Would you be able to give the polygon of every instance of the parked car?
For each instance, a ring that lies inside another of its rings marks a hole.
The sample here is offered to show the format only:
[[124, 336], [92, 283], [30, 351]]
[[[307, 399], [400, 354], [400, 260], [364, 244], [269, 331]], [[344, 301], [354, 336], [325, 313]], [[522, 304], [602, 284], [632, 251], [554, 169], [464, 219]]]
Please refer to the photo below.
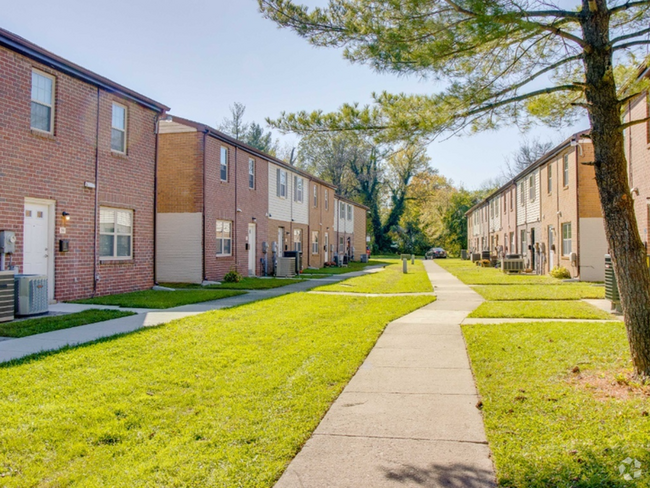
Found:
[[443, 249], [438, 247], [434, 247], [427, 251], [425, 255], [425, 259], [447, 258], [447, 252]]

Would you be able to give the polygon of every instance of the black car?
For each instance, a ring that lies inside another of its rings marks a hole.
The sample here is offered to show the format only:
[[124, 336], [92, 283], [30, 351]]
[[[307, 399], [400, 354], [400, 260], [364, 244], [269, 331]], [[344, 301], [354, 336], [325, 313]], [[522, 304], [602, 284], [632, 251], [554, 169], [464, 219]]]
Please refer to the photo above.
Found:
[[447, 252], [443, 249], [438, 247], [434, 247], [427, 251], [425, 255], [425, 259], [447, 258]]

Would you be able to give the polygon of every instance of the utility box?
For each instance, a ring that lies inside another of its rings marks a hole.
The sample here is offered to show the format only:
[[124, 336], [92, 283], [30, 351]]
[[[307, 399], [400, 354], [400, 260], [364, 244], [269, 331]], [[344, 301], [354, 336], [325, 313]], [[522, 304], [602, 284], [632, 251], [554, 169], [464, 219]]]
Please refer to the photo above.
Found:
[[15, 300], [14, 295], [14, 271], [0, 271], [0, 322], [12, 321], [14, 317]]
[[284, 253], [284, 257], [287, 258], [294, 258], [296, 263], [295, 267], [295, 271], [296, 275], [300, 274], [302, 270], [302, 251], [285, 251]]
[[605, 298], [611, 301], [612, 309], [617, 311], [622, 312], [618, 287], [611, 257], [611, 255], [607, 254], [605, 256]]
[[0, 230], [0, 254], [11, 254], [15, 253], [15, 245], [16, 239], [15, 232], [6, 230]]
[[47, 313], [49, 309], [48, 290], [48, 278], [44, 275], [30, 275], [18, 274], [14, 276], [15, 282], [15, 313], [20, 316], [29, 315], [33, 315]]

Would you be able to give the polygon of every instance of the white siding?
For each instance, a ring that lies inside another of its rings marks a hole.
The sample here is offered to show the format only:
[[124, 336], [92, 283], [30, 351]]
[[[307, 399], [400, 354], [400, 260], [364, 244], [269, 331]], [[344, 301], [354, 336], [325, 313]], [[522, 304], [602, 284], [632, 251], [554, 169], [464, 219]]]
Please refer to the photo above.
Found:
[[604, 255], [607, 253], [608, 247], [602, 218], [580, 218], [579, 223], [580, 229], [578, 253], [579, 267], [579, 276], [582, 281], [604, 281], [605, 272], [604, 267]]
[[502, 195], [500, 194], [493, 197], [490, 201], [490, 222], [489, 224], [490, 232], [497, 232], [501, 230], [502, 226], [501, 221], [501, 217], [503, 209], [502, 204]]
[[157, 281], [162, 282], [195, 283], [201, 283], [203, 279], [202, 274], [202, 213], [157, 213], [156, 271]]
[[[540, 171], [537, 169], [517, 181], [517, 225], [521, 225], [535, 223], [541, 221], [540, 188]], [[530, 181], [531, 175], [534, 179], [533, 192], [534, 197], [531, 201], [530, 194]], [[523, 206], [522, 203], [522, 196], [523, 198]]]
[[[272, 219], [289, 222], [293, 221], [300, 224], [309, 224], [309, 183], [307, 179], [289, 170], [269, 162], [268, 169], [269, 213]], [[287, 192], [286, 197], [279, 197], [277, 194], [277, 179], [278, 169], [287, 173]], [[303, 182], [303, 195], [302, 202], [294, 201], [294, 177], [302, 178]]]

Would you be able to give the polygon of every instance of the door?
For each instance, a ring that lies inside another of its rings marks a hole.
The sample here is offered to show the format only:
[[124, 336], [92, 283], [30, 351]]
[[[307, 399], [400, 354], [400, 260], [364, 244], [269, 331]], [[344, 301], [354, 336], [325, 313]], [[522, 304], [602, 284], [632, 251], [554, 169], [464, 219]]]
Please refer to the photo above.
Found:
[[47, 205], [31, 203], [25, 203], [24, 232], [23, 259], [23, 274], [31, 274], [48, 275], [48, 268], [50, 251], [48, 247], [49, 208]]
[[552, 225], [548, 227], [548, 235], [549, 257], [549, 271], [555, 267], [555, 253], [554, 249], [555, 241], [555, 233], [554, 228]]
[[536, 269], [535, 252], [535, 229], [531, 229], [530, 235], [531, 257], [531, 267], [534, 271]]
[[256, 276], [256, 224], [252, 223], [249, 223], [248, 228], [248, 242], [249, 246], [248, 253], [248, 272], [249, 276]]
[[278, 230], [277, 244], [278, 246], [278, 256], [281, 257], [283, 256], [284, 248], [284, 227], [279, 227]]
[[327, 232], [324, 235], [324, 250], [325, 248], [324, 255], [324, 260], [325, 262], [329, 262], [329, 236]]

